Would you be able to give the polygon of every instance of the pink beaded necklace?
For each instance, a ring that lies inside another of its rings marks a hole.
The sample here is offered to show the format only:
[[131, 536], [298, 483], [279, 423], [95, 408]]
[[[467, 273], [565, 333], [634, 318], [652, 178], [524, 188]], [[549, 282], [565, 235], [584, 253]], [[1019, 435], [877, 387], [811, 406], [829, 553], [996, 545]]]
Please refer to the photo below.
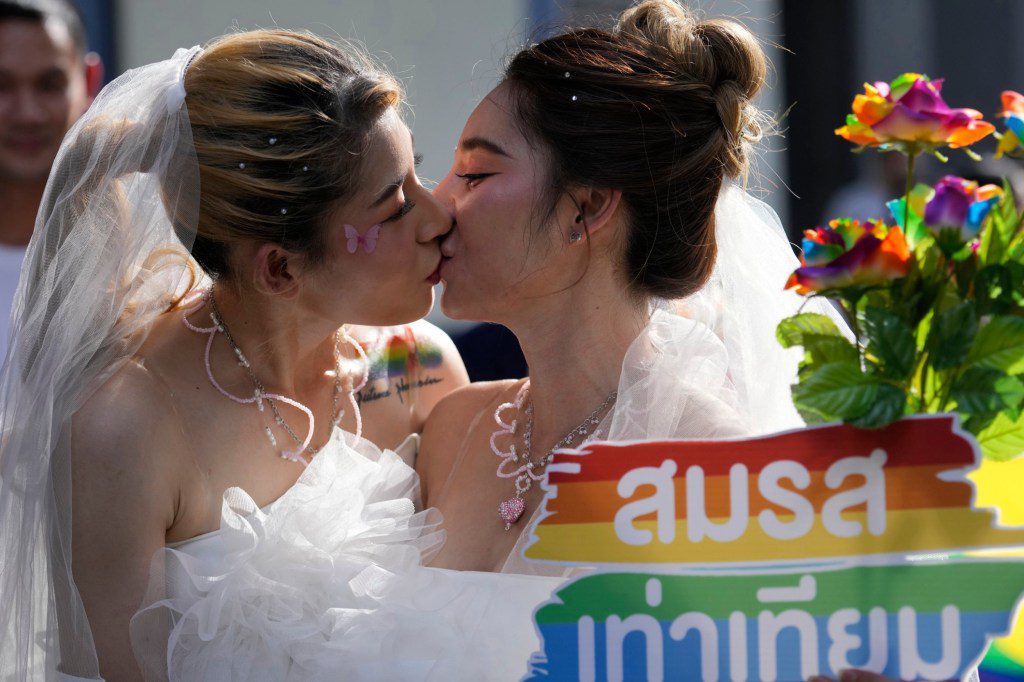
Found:
[[[502, 460], [497, 467], [496, 475], [500, 478], [514, 478], [515, 495], [501, 502], [497, 510], [507, 532], [522, 517], [526, 507], [525, 496], [534, 483], [542, 480], [547, 466], [556, 450], [572, 446], [579, 437], [579, 446], [597, 437], [601, 414], [616, 400], [617, 392], [612, 392], [600, 406], [580, 424], [572, 430], [542, 457], [535, 462], [532, 457], [533, 403], [529, 403], [525, 410], [526, 421], [523, 433], [523, 453], [518, 452], [514, 441], [518, 428], [518, 418], [507, 423], [501, 416], [507, 410], [514, 410], [518, 414], [523, 411], [523, 406], [529, 395], [530, 381], [526, 380], [513, 401], [500, 404], [494, 414], [494, 419], [499, 428], [492, 433], [489, 442], [492, 452]], [[508, 450], [502, 451], [497, 444], [497, 438], [511, 435], [513, 440]]]
[[[260, 412], [265, 412], [265, 404], [269, 406], [274, 416], [274, 420], [298, 446], [296, 450], [281, 450], [279, 457], [306, 466], [319, 449], [309, 447], [315, 428], [315, 418], [311, 410], [301, 403], [285, 396], [267, 392], [253, 370], [250, 363], [235, 341], [217, 308], [211, 286], [194, 306], [185, 310], [182, 320], [185, 326], [194, 332], [208, 335], [204, 356], [204, 363], [208, 379], [213, 387], [225, 397], [239, 404], [255, 404]], [[368, 360], [360, 344], [344, 328], [334, 334], [335, 385], [332, 394], [333, 415], [332, 423], [337, 426], [344, 414], [344, 410], [339, 409], [338, 398], [341, 391], [341, 366], [340, 341], [344, 340], [355, 348], [363, 367], [361, 381], [357, 386], [353, 386], [351, 376], [345, 376], [347, 397], [356, 421], [356, 440], [361, 437], [362, 426], [361, 413], [355, 396], [368, 383], [369, 365]], [[241, 397], [232, 394], [222, 387], [213, 374], [210, 357], [213, 341], [218, 333], [223, 334], [237, 357], [239, 365], [245, 369], [254, 387], [254, 391], [251, 397]], [[277, 402], [289, 405], [301, 411], [308, 419], [307, 435], [301, 440], [281, 414], [277, 406]], [[213, 326], [200, 328], [187, 318], [205, 305], [210, 308], [209, 316]], [[264, 426], [264, 432], [273, 448], [277, 449], [278, 443], [270, 426]]]

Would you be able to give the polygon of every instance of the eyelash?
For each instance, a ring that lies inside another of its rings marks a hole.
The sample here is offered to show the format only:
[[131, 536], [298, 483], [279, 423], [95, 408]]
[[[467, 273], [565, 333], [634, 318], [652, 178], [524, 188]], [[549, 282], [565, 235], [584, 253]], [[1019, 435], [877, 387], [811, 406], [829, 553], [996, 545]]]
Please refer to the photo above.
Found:
[[407, 215], [415, 206], [415, 202], [410, 201], [406, 201], [400, 209], [394, 214], [385, 220], [384, 222], [393, 222], [399, 220]]
[[464, 180], [469, 187], [475, 186], [474, 183], [478, 183], [484, 179], [495, 174], [493, 173], [469, 173], [463, 174], [455, 173], [455, 176]]

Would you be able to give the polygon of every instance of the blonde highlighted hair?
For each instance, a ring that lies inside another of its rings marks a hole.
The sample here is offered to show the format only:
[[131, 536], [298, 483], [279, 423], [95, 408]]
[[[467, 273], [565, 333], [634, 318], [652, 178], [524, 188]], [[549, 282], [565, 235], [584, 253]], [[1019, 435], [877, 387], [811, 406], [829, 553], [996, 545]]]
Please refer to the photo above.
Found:
[[370, 131], [385, 110], [401, 105], [402, 91], [396, 80], [353, 45], [339, 45], [311, 34], [282, 30], [259, 30], [228, 35], [215, 40], [192, 62], [185, 76], [186, 101], [200, 173], [200, 202], [196, 234], [192, 255], [207, 273], [215, 277], [230, 277], [229, 248], [243, 240], [272, 241], [317, 263], [325, 254], [325, 222], [332, 209], [357, 191]]

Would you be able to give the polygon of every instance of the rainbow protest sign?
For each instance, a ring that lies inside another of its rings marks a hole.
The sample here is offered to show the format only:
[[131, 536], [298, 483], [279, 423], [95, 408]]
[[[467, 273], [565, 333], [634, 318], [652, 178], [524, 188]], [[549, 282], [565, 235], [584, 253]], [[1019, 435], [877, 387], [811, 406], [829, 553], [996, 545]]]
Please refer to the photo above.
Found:
[[535, 662], [530, 680], [803, 680], [815, 674], [835, 675], [847, 667], [864, 667], [897, 679], [945, 680], [961, 676], [981, 659], [988, 638], [1008, 630], [1017, 597], [1024, 588], [1024, 560], [1017, 562], [951, 562], [938, 564], [859, 567], [780, 575], [660, 575], [629, 573], [599, 573], [573, 582], [556, 593], [559, 603], [545, 605], [537, 612], [536, 621], [544, 642], [543, 662]]
[[1024, 545], [1024, 532], [996, 528], [992, 512], [971, 509], [973, 487], [963, 474], [977, 464], [974, 438], [958, 429], [953, 415], [908, 418], [875, 432], [842, 425], [829, 425], [747, 440], [651, 442], [628, 444], [598, 443], [578, 452], [558, 453], [549, 468], [546, 513], [535, 530], [535, 542], [525, 551], [528, 559], [579, 564], [683, 564], [688, 565], [767, 564], [870, 555], [898, 555]]
[[544, 511], [524, 555], [531, 560], [596, 567], [600, 570], [569, 583], [535, 613], [544, 647], [526, 680], [800, 680], [850, 667], [866, 668], [899, 679], [947, 679], [960, 676], [979, 661], [990, 639], [1009, 630], [1018, 596], [1024, 591], [1024, 558], [998, 559], [976, 556], [947, 559], [952, 552], [1024, 546], [1024, 530], [998, 527], [993, 511], [974, 508], [974, 488], [966, 475], [981, 460], [974, 438], [960, 430], [955, 415], [913, 416], [872, 432], [835, 424], [745, 440], [600, 443], [556, 454], [548, 469]]

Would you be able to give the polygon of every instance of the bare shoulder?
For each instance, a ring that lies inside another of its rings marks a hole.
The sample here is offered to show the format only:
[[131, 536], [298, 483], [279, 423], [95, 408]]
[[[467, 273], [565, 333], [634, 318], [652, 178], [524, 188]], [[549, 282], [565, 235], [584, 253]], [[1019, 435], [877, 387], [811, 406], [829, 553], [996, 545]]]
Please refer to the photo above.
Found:
[[423, 368], [428, 374], [433, 372], [440, 382], [428, 384], [424, 388], [424, 396], [421, 401], [426, 409], [423, 413], [424, 420], [435, 405], [444, 397], [459, 389], [469, 385], [469, 378], [460, 354], [450, 336], [440, 328], [424, 319], [415, 322], [410, 325]]
[[463, 361], [452, 339], [441, 329], [424, 319], [406, 325], [387, 327], [365, 327], [355, 326], [350, 329], [350, 335], [366, 349], [371, 367], [370, 374], [372, 379], [388, 382], [389, 395], [396, 395], [402, 403], [412, 406], [410, 432], [420, 432], [428, 416], [438, 402], [451, 392], [468, 384], [469, 380]]
[[420, 450], [417, 460], [417, 470], [421, 477], [424, 495], [428, 497], [430, 486], [446, 480], [464, 440], [479, 422], [481, 417], [492, 414], [495, 407], [512, 396], [516, 387], [520, 382], [516, 380], [471, 383], [452, 392], [438, 402], [424, 426]]
[[134, 358], [126, 363], [93, 393], [73, 417], [72, 441], [74, 457], [75, 480], [85, 485], [91, 480], [107, 480], [105, 487], [132, 490], [134, 496], [143, 490], [150, 496], [160, 488], [171, 490], [174, 483], [175, 457], [180, 456], [184, 440], [169, 390], [155, 374], [147, 369], [143, 358]]

